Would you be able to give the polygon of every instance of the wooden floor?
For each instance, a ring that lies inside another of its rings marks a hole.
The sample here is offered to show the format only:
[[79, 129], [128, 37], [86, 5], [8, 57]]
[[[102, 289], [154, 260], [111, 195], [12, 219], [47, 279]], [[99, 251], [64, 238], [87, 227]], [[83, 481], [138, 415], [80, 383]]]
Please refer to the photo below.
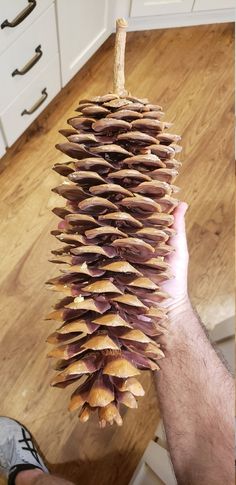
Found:
[[[52, 376], [51, 364], [46, 358], [47, 347], [45, 343], [51, 324], [43, 320], [52, 302], [52, 296], [44, 289], [44, 281], [55, 271], [47, 261], [53, 241], [49, 234], [57, 220], [49, 211], [54, 202], [50, 190], [57, 182], [57, 175], [49, 168], [63, 156], [53, 147], [61, 138], [57, 133], [58, 129], [66, 126], [65, 120], [72, 115], [79, 99], [91, 94], [104, 94], [112, 88], [112, 53], [114, 38], [111, 37], [64, 90], [57, 97], [40, 117], [0, 162], [2, 172], [0, 176], [1, 196], [0, 214], [1, 226], [1, 259], [0, 263], [1, 297], [0, 369], [1, 397], [0, 413], [22, 420], [34, 433], [53, 470], [79, 484], [94, 485], [126, 485], [158, 423], [159, 415], [157, 402], [151, 376], [147, 373], [143, 378], [147, 396], [140, 400], [139, 409], [126, 412], [123, 427], [100, 430], [93, 421], [83, 425], [78, 422], [77, 416], [66, 412], [70, 390], [50, 389], [49, 382]], [[177, 183], [182, 187], [181, 197], [190, 204], [187, 220], [190, 255], [190, 289], [192, 300], [206, 325], [211, 326], [233, 314], [233, 62], [233, 24], [224, 24], [189, 28], [132, 33], [128, 34], [127, 51], [127, 86], [134, 95], [148, 97], [164, 106], [167, 120], [175, 123], [175, 132], [182, 134], [184, 150], [182, 154], [183, 168]]]

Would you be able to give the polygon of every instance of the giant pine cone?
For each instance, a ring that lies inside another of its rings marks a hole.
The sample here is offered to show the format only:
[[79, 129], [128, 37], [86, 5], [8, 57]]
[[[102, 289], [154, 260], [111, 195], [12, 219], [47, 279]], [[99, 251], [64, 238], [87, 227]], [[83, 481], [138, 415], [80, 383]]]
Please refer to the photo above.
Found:
[[69, 156], [68, 161], [56, 164], [53, 169], [66, 179], [53, 191], [66, 199], [66, 205], [52, 210], [61, 219], [56, 230], [51, 232], [64, 245], [52, 251], [52, 261], [60, 265], [60, 274], [48, 281], [48, 286], [64, 295], [48, 318], [60, 322], [59, 328], [49, 336], [48, 341], [56, 345], [48, 355], [59, 359], [55, 367], [59, 371], [51, 385], [62, 387], [76, 383], [69, 407], [72, 411], [80, 408], [80, 421], [87, 421], [92, 411], [97, 410], [101, 427], [114, 422], [121, 426], [120, 404], [133, 408], [137, 407], [136, 397], [144, 395], [144, 389], [137, 379], [141, 370], [158, 370], [158, 360], [164, 356], [157, 338], [166, 331], [167, 313], [160, 303], [169, 296], [161, 289], [161, 283], [172, 276], [165, 258], [172, 250], [167, 240], [174, 234], [172, 213], [178, 202], [172, 195], [177, 189], [173, 184], [181, 164], [174, 157], [180, 150], [178, 143], [180, 136], [168, 132], [171, 124], [163, 121], [164, 114], [160, 106], [128, 95], [108, 94], [82, 100], [77, 109], [78, 115], [68, 120], [70, 128], [60, 132], [67, 140], [56, 147]]

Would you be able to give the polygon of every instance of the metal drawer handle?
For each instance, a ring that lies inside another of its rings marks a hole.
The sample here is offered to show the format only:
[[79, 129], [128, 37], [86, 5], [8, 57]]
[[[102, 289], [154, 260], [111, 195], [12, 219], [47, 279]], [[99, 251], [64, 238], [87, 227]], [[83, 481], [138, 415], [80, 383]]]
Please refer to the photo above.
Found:
[[33, 11], [36, 6], [37, 5], [36, 0], [28, 0], [28, 4], [12, 21], [4, 20], [4, 21], [1, 25], [1, 29], [3, 29], [6, 27], [10, 27], [12, 28], [18, 25]]
[[27, 73], [39, 60], [42, 57], [43, 53], [42, 49], [40, 44], [35, 50], [35, 54], [36, 53], [30, 61], [21, 69], [15, 69], [12, 73], [12, 75], [13, 77], [17, 75], [23, 75]]
[[32, 114], [41, 106], [48, 96], [48, 94], [46, 88], [44, 88], [41, 93], [43, 95], [40, 98], [29, 110], [25, 109], [22, 111], [21, 116], [26, 115], [30, 115]]

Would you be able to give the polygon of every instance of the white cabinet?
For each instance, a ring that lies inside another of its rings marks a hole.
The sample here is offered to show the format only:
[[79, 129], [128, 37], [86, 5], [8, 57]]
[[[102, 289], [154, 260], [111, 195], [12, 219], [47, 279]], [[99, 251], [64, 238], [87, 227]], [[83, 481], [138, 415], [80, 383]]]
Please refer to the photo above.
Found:
[[54, 5], [52, 4], [24, 33], [20, 35], [16, 42], [11, 45], [0, 57], [1, 86], [0, 93], [0, 113], [4, 110], [25, 87], [33, 81], [33, 80], [57, 54], [58, 49], [56, 23]]
[[168, 14], [172, 13], [191, 12], [195, 0], [152, 0], [154, 1], [146, 0], [131, 0], [131, 12], [130, 17], [140, 17], [147, 16]]
[[221, 9], [234, 8], [235, 6], [235, 0], [195, 0], [193, 10], [196, 11], [201, 11], [212, 10]]
[[[7, 1], [0, 0], [0, 11], [1, 23], [0, 34], [1, 48], [4, 44], [4, 50], [0, 55], [0, 122], [7, 147], [9, 148], [49, 103], [60, 90], [61, 86], [55, 7], [53, 0], [18, 0]], [[0, 139], [0, 157], [3, 152], [3, 143]]]
[[118, 17], [125, 17], [128, 21], [128, 30], [133, 31], [153, 29], [168, 28], [196, 25], [229, 22], [233, 22], [235, 17], [234, 6], [235, 0], [115, 0], [114, 15], [114, 20]]
[[109, 15], [109, 2], [112, 3], [111, 0], [71, 0], [68, 2], [65, 0], [57, 0], [58, 33], [59, 37], [61, 65], [62, 81], [63, 86], [75, 75], [82, 66], [100, 46], [110, 34]]

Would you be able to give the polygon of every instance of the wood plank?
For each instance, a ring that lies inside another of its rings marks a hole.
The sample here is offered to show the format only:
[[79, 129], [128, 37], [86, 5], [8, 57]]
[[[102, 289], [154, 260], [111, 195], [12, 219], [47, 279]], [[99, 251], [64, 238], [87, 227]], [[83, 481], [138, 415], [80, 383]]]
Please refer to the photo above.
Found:
[[[1, 190], [2, 202], [0, 208], [1, 232], [1, 248], [0, 277], [2, 289], [0, 352], [1, 358], [1, 413], [23, 421], [34, 433], [53, 470], [77, 483], [107, 485], [123, 485], [127, 484], [148, 442], [154, 435], [159, 416], [155, 391], [150, 374], [141, 376], [147, 396], [139, 400], [139, 409], [126, 412], [123, 427], [100, 430], [93, 420], [85, 425], [80, 424], [76, 415], [69, 414], [66, 407], [71, 390], [50, 389], [49, 382], [52, 376], [51, 363], [46, 357], [46, 338], [52, 325], [43, 320], [53, 301], [52, 294], [45, 291], [44, 282], [56, 270], [47, 261], [53, 241], [49, 233], [57, 221], [48, 209], [54, 205], [55, 196], [50, 194], [50, 189], [57, 184], [59, 177], [51, 171], [51, 165], [65, 157], [53, 148], [62, 137], [57, 133], [59, 128], [66, 127], [66, 119], [71, 116], [80, 99], [92, 94], [102, 94], [112, 88], [112, 52], [114, 39], [112, 35], [80, 72], [56, 98], [39, 118], [8, 152], [1, 162]], [[190, 205], [187, 217], [187, 224], [190, 255], [190, 291], [192, 300], [205, 324], [210, 327], [233, 314], [233, 164], [233, 24], [216, 25], [133, 33], [128, 33], [127, 52], [127, 87], [138, 96], [146, 96], [164, 106], [167, 120], [175, 122], [175, 131], [183, 135], [183, 168], [177, 183], [182, 187], [181, 195]]]

